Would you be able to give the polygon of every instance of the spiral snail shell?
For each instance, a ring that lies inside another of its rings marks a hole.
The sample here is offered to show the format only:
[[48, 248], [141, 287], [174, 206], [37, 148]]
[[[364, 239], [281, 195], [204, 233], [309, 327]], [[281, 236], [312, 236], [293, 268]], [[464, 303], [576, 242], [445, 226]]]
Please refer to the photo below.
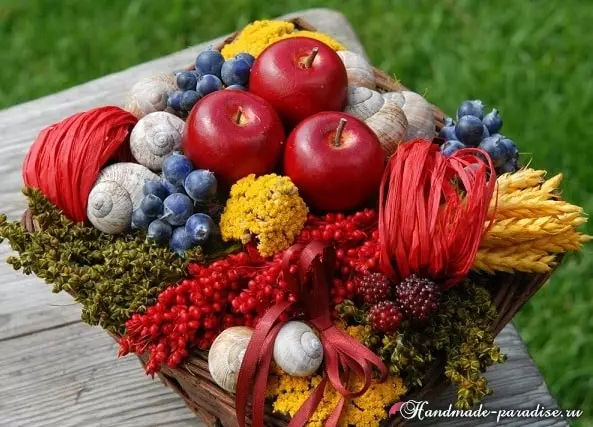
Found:
[[228, 392], [234, 393], [236, 389], [236, 385], [239, 373], [245, 352], [253, 333], [251, 328], [240, 326], [228, 328], [222, 331], [214, 341], [209, 351], [208, 358], [208, 367], [211, 375], [216, 384]]
[[171, 74], [166, 73], [162, 73], [144, 78], [137, 82], [128, 93], [124, 109], [135, 115], [139, 119], [150, 113], [157, 111], [166, 111], [172, 113], [175, 111], [168, 107], [167, 102], [169, 94], [177, 89], [175, 77]]
[[345, 50], [343, 51], [338, 51], [337, 54], [341, 59], [346, 69], [349, 86], [358, 87], [365, 87], [371, 89], [376, 89], [376, 81], [373, 67], [360, 55], [354, 52]]
[[159, 180], [158, 176], [142, 165], [124, 162], [111, 165], [104, 168], [99, 175], [88, 197], [87, 208], [87, 216], [89, 220], [96, 228], [105, 233], [113, 234], [126, 231], [131, 225], [132, 210], [138, 208], [143, 198], [143, 187], [145, 182], [149, 180]]
[[408, 126], [408, 122], [402, 109], [394, 103], [382, 96], [379, 92], [362, 87], [348, 87], [348, 101], [344, 111], [364, 121], [376, 134], [387, 156], [393, 155], [398, 145], [407, 139]]
[[180, 118], [170, 113], [162, 111], [158, 111], [149, 114], [140, 119], [133, 129], [130, 138], [130, 145], [131, 151], [134, 157], [141, 165], [145, 166], [153, 171], [160, 171], [164, 160], [170, 153], [178, 149], [181, 143], [184, 125], [184, 121]]
[[303, 322], [297, 321], [288, 321], [279, 331], [274, 343], [273, 356], [276, 363], [283, 371], [290, 375], [299, 377], [308, 376], [316, 372], [319, 368], [323, 360], [323, 348], [319, 338], [310, 326]]
[[415, 92], [407, 91], [391, 92], [383, 94], [383, 97], [393, 102], [401, 108], [405, 114], [408, 122], [408, 128], [407, 139], [422, 138], [433, 138], [436, 134], [435, 112], [433, 106], [423, 97]]

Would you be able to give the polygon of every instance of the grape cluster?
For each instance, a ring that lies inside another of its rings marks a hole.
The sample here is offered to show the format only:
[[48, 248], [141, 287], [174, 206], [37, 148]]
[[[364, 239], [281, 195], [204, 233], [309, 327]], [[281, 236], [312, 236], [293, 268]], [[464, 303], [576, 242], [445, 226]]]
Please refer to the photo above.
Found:
[[198, 169], [194, 170], [192, 163], [186, 156], [178, 153], [173, 153], [163, 161], [163, 179], [159, 181], [147, 181], [143, 187], [144, 197], [139, 207], [134, 210], [132, 217], [132, 228], [147, 230], [147, 237], [161, 244], [169, 244], [172, 251], [183, 257], [186, 250], [207, 243], [215, 229], [215, 224], [210, 215], [199, 211], [216, 197], [217, 189], [217, 180], [211, 171]]
[[499, 133], [504, 123], [497, 109], [493, 109], [490, 113], [484, 115], [484, 104], [479, 100], [469, 100], [463, 102], [457, 110], [457, 124], [449, 117], [438, 135], [447, 141], [441, 147], [442, 153], [448, 156], [465, 147], [478, 147], [487, 153], [491, 158], [497, 173], [515, 173], [519, 168], [519, 152], [514, 142]]
[[189, 112], [197, 102], [201, 98], [224, 87], [228, 89], [247, 90], [251, 68], [255, 60], [253, 56], [247, 53], [241, 53], [233, 58], [226, 61], [220, 52], [211, 48], [200, 53], [197, 57], [195, 63], [195, 70], [181, 72], [176, 75], [176, 79], [179, 90], [171, 93], [168, 99], [168, 106], [179, 112]]

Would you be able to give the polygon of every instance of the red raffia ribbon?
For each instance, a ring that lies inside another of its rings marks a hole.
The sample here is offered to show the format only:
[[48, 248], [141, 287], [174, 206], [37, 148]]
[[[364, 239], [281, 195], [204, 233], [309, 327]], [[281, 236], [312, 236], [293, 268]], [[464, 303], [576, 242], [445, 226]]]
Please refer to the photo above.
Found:
[[379, 213], [380, 267], [386, 275], [396, 282], [414, 273], [422, 276], [441, 281], [445, 289], [453, 286], [465, 277], [473, 264], [482, 237], [486, 230], [484, 226], [490, 202], [495, 190], [496, 176], [490, 156], [478, 149], [463, 149], [448, 157], [443, 155], [437, 145], [428, 140], [417, 139], [401, 145], [389, 161], [384, 174], [380, 191]]
[[43, 129], [31, 147], [24, 161], [22, 172], [24, 182], [27, 187], [40, 189], [50, 202], [63, 211], [64, 215], [75, 222], [82, 222], [86, 220], [87, 198], [101, 169], [110, 161], [133, 161], [127, 138], [132, 128], [137, 122], [137, 118], [127, 111], [115, 106], [104, 106], [73, 115], [62, 121]]
[[[304, 426], [314, 413], [322, 398], [328, 381], [342, 397], [334, 410], [324, 425], [331, 427], [337, 426], [347, 398], [360, 396], [368, 390], [372, 381], [372, 365], [381, 372], [381, 381], [385, 380], [389, 372], [379, 357], [355, 339], [333, 325], [330, 313], [330, 285], [333, 278], [335, 266], [335, 251], [332, 247], [318, 241], [314, 241], [306, 245], [294, 245], [286, 251], [283, 262], [284, 278], [297, 297], [297, 303], [304, 313], [305, 320], [319, 332], [324, 352], [324, 377], [316, 388], [290, 421], [289, 427]], [[279, 319], [280, 315], [295, 303], [286, 301], [271, 307], [259, 321], [245, 353], [238, 379], [236, 397], [236, 414], [240, 427], [244, 427], [249, 395], [252, 395], [252, 427], [264, 426], [264, 411], [267, 380], [272, 358], [274, 341], [283, 323]], [[352, 373], [364, 378], [364, 385], [360, 390], [352, 391], [347, 388], [348, 377]], [[299, 280], [295, 280], [289, 272], [290, 259], [299, 252]]]

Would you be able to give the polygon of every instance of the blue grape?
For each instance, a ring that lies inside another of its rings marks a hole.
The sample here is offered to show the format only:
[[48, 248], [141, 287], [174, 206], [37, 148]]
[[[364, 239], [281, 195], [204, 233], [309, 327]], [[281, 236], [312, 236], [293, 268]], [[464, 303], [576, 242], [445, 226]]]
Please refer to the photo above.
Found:
[[250, 68], [252, 67], [255, 61], [255, 57], [252, 55], [248, 53], [240, 53], [236, 55], [235, 59], [238, 59], [246, 61], [249, 64]]
[[457, 111], [457, 118], [458, 120], [465, 116], [471, 115], [476, 117], [481, 120], [484, 115], [484, 106], [481, 100], [468, 100], [463, 102], [460, 106]]
[[182, 97], [184, 92], [180, 91], [175, 91], [171, 93], [170, 92], [167, 102], [168, 106], [173, 109], [178, 111], [182, 109], [181, 104]]
[[442, 154], [446, 156], [449, 156], [453, 154], [461, 149], [466, 148], [464, 144], [459, 141], [455, 140], [449, 140], [442, 144], [440, 148]]
[[440, 137], [446, 140], [456, 140], [457, 138], [456, 134], [455, 133], [455, 126], [456, 125], [452, 124], [451, 125], [445, 126], [439, 131], [439, 137]]
[[489, 131], [485, 125], [483, 125], [483, 130], [481, 138], [482, 140], [490, 136], [490, 132]]
[[197, 57], [195, 63], [196, 70], [200, 71], [204, 75], [214, 75], [220, 78], [221, 69], [225, 60], [221, 53], [214, 49], [209, 49], [201, 52]]
[[187, 220], [193, 213], [193, 202], [188, 196], [180, 193], [175, 193], [168, 196], [163, 203], [164, 207], [163, 211], [163, 215], [160, 219], [167, 221], [170, 224], [174, 226], [179, 226], [184, 225]]
[[488, 129], [491, 134], [498, 133], [502, 127], [503, 123], [502, 118], [499, 113], [498, 109], [494, 109], [485, 116], [482, 120], [484, 124]]
[[198, 79], [198, 76], [194, 73], [190, 71], [185, 71], [177, 74], [176, 78], [177, 86], [184, 91], [191, 90], [195, 89]]
[[247, 61], [240, 59], [234, 59], [226, 61], [223, 65], [221, 71], [221, 77], [224, 84], [228, 86], [233, 85], [246, 85], [249, 80], [251, 65]]
[[151, 181], [146, 181], [143, 187], [143, 193], [145, 196], [149, 194], [153, 194], [163, 200], [169, 195], [169, 192], [162, 181], [155, 181], [149, 180]]
[[168, 242], [171, 237], [173, 231], [171, 225], [164, 221], [159, 219], [154, 219], [148, 227], [147, 236], [149, 238], [160, 244], [164, 244]]
[[162, 183], [165, 188], [167, 192], [167, 194], [163, 199], [167, 197], [168, 195], [176, 193], [180, 193], [185, 194], [185, 190], [180, 186], [175, 186], [165, 179], [164, 180], [163, 178]]
[[454, 120], [450, 117], [446, 117], [444, 120], [444, 126], [442, 127], [454, 126], [455, 124]]
[[519, 168], [518, 162], [516, 159], [512, 159], [507, 161], [502, 165], [500, 167], [497, 171], [498, 174], [513, 173], [515, 173]]
[[239, 85], [231, 85], [225, 88], [228, 90], [236, 90], [247, 91], [247, 88], [243, 86]]
[[505, 163], [507, 153], [505, 147], [501, 144], [501, 140], [500, 136], [492, 136], [487, 138], [486, 138], [479, 144], [479, 148], [486, 152], [490, 157], [496, 169], [501, 166]]
[[185, 251], [194, 247], [194, 243], [190, 235], [186, 230], [185, 227], [178, 227], [173, 230], [172, 235], [169, 241], [169, 245], [172, 251], [181, 257], [185, 257]]
[[142, 199], [140, 206], [141, 209], [147, 217], [155, 218], [163, 212], [163, 201], [157, 196], [153, 194], [148, 194]]
[[208, 170], [194, 170], [185, 178], [184, 187], [186, 192], [193, 200], [198, 201], [206, 200], [216, 195], [217, 189], [217, 181], [213, 173]]
[[458, 140], [462, 142], [467, 146], [475, 147], [480, 143], [484, 131], [484, 127], [481, 121], [478, 117], [471, 115], [465, 115], [459, 119], [455, 127], [455, 133]]
[[502, 136], [501, 137], [500, 144], [503, 146], [506, 152], [506, 156], [507, 160], [509, 160], [518, 159], [519, 155], [519, 152], [517, 147], [515, 143], [511, 140]]
[[182, 110], [190, 112], [193, 107], [200, 99], [200, 95], [197, 91], [193, 90], [187, 90], [182, 94], [180, 102], [180, 106]]
[[187, 221], [185, 225], [185, 229], [190, 235], [192, 239], [195, 244], [203, 244], [207, 242], [211, 235], [215, 225], [211, 217], [202, 213], [198, 213], [191, 216]]
[[194, 168], [190, 160], [185, 156], [178, 153], [171, 153], [163, 162], [162, 167], [163, 175], [167, 181], [175, 186], [182, 186], [186, 178]]
[[203, 76], [201, 80], [197, 82], [196, 90], [200, 95], [205, 96], [211, 93], [222, 89], [223, 85], [221, 80], [217, 76], [210, 74], [208, 74]]
[[131, 222], [132, 228], [137, 229], [141, 229], [146, 230], [151, 222], [154, 218], [147, 216], [139, 207], [133, 211], [132, 216]]

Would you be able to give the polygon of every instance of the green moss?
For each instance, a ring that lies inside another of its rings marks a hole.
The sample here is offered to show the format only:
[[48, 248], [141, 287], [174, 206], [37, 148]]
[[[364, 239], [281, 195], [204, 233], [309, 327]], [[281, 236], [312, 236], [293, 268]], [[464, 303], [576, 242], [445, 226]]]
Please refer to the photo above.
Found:
[[[496, 317], [496, 310], [486, 290], [468, 281], [454, 288], [443, 295], [439, 309], [427, 324], [422, 327], [415, 326], [405, 323], [397, 333], [392, 335], [373, 335], [364, 343], [380, 355], [389, 368], [391, 373], [401, 376], [410, 388], [421, 386], [428, 371], [437, 360], [445, 360], [444, 372], [446, 377], [458, 387], [456, 407], [461, 408], [468, 408], [480, 402], [482, 398], [492, 392], [482, 374], [488, 367], [495, 363], [503, 363], [507, 358], [494, 343], [494, 336], [489, 330]], [[347, 301], [338, 308], [342, 317], [353, 323], [366, 324], [365, 309], [358, 309], [352, 303]]]
[[184, 261], [166, 248], [147, 241], [143, 232], [117, 235], [108, 235], [94, 228], [74, 223], [61, 214], [38, 190], [25, 190], [30, 209], [39, 225], [40, 231], [27, 232], [20, 223], [7, 221], [5, 216], [0, 215], [0, 242], [5, 238], [18, 254], [6, 260], [17, 270], [21, 270], [26, 274], [34, 274], [53, 285], [53, 292], [67, 291], [82, 305], [82, 320], [92, 325], [98, 325], [111, 332], [123, 333], [125, 321], [135, 312], [143, 312], [147, 306], [155, 304], [159, 292], [168, 284], [174, 284], [185, 276], [187, 262], [192, 261], [203, 261], [201, 248], [194, 249]]

